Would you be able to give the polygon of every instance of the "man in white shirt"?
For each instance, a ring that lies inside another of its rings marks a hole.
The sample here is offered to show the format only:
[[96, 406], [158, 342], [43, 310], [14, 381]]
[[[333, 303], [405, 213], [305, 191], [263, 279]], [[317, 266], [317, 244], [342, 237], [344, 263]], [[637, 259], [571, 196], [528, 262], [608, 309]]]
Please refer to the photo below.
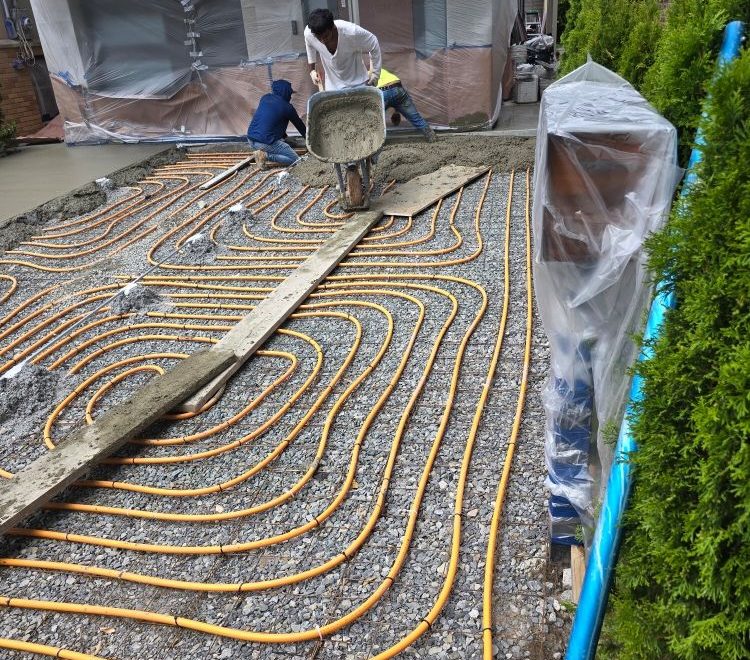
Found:
[[[316, 59], [320, 59], [325, 75], [325, 91], [344, 89], [361, 85], [376, 86], [381, 73], [382, 59], [379, 43], [375, 35], [353, 23], [334, 19], [332, 13], [326, 9], [315, 9], [310, 15], [307, 27], [304, 32], [310, 75], [314, 84], [319, 85], [320, 78], [316, 70]], [[369, 71], [365, 66], [363, 58], [365, 54], [369, 54], [370, 64]]]

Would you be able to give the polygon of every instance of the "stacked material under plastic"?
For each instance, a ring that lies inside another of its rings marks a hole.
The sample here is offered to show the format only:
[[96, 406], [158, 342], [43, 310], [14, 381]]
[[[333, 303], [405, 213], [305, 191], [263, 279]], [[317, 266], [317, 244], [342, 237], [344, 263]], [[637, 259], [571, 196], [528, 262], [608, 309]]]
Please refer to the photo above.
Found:
[[468, 129], [490, 126], [496, 120], [501, 102], [501, 84], [516, 7], [514, 0], [377, 0], [369, 1], [229, 0], [61, 0], [31, 0], [59, 108], [65, 119], [65, 136], [68, 143], [109, 141], [174, 141], [228, 139], [243, 136], [260, 97], [269, 92], [271, 79], [286, 78], [299, 93], [292, 99], [301, 115], [305, 111], [306, 99], [315, 91], [308, 75], [303, 32], [310, 10], [327, 5], [339, 19], [356, 21], [379, 37], [385, 66], [400, 77], [426, 119], [435, 126]]
[[632, 337], [640, 331], [651, 292], [645, 267], [644, 239], [664, 225], [680, 173], [676, 163], [677, 136], [674, 127], [660, 115], [625, 80], [592, 61], [547, 88], [542, 101], [537, 139], [534, 208], [536, 298], [551, 350], [551, 374], [543, 396], [547, 414], [546, 439], [551, 535], [554, 542], [573, 544], [581, 541], [580, 528], [591, 529], [612, 459], [612, 447], [621, 420], [630, 378], [628, 371], [638, 352]]

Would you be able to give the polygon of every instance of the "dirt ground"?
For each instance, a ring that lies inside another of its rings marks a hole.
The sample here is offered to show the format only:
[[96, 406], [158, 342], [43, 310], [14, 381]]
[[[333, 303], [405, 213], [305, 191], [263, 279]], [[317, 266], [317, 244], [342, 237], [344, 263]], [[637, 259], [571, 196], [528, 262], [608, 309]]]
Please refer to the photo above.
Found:
[[[378, 162], [374, 170], [375, 182], [383, 183], [394, 179], [400, 182], [434, 171], [449, 163], [467, 166], [479, 166], [490, 165], [499, 170], [522, 169], [534, 165], [535, 138], [501, 137], [481, 136], [438, 136], [435, 142], [429, 143], [423, 140], [386, 144], [379, 156]], [[291, 172], [301, 183], [312, 186], [335, 185], [335, 177], [332, 165], [317, 160], [310, 156], [292, 168]]]
[[[439, 135], [435, 142], [428, 143], [421, 139], [387, 144], [381, 152], [372, 176], [377, 184], [394, 180], [401, 182], [434, 171], [449, 163], [471, 166], [490, 165], [497, 170], [522, 169], [534, 165], [535, 138]], [[92, 212], [106, 202], [105, 192], [96, 183], [90, 183], [65, 195], [52, 200], [31, 211], [9, 219], [0, 228], [0, 250], [11, 249], [36, 232], [38, 227], [50, 221]], [[109, 176], [114, 186], [129, 186], [148, 176], [154, 168], [179, 161], [185, 156], [183, 151], [171, 148], [140, 163], [123, 169]], [[316, 187], [337, 184], [332, 165], [318, 161], [313, 156], [307, 156], [289, 170], [300, 183]], [[249, 151], [246, 142], [213, 144], [191, 149], [192, 153]], [[302, 147], [301, 139], [294, 143]]]

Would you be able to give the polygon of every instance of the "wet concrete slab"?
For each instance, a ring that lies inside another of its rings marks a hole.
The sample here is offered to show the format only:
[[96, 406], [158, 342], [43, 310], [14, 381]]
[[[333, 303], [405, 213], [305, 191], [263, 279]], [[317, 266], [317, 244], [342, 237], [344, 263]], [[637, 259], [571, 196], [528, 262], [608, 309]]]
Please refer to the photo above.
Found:
[[154, 144], [112, 144], [69, 147], [64, 144], [30, 145], [0, 160], [0, 221], [30, 210], [54, 198], [96, 179], [107, 175], [167, 149], [170, 145]]

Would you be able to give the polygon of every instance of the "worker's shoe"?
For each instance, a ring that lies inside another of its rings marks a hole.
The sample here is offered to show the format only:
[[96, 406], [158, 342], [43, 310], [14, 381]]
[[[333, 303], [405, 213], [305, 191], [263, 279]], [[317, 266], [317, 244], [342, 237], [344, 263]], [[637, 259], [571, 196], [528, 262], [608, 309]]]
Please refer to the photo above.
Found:
[[436, 135], [433, 129], [429, 126], [427, 126], [422, 132], [427, 142], [434, 142], [436, 139]]
[[401, 122], [401, 117], [400, 113], [397, 112], [393, 112], [390, 118], [391, 124], [394, 126], [399, 126]]
[[261, 150], [255, 150], [254, 155], [257, 167], [261, 170], [267, 169], [267, 156], [265, 151]]

